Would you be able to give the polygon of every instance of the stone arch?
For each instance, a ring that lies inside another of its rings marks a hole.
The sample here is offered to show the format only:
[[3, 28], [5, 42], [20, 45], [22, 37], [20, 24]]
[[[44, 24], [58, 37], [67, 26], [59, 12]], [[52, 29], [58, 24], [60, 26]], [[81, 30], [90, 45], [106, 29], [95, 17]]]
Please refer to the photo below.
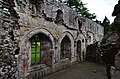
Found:
[[71, 48], [68, 46], [71, 46], [71, 42], [68, 36], [66, 35], [61, 42], [61, 46], [60, 49], [61, 47], [60, 56], [61, 59], [68, 58], [71, 60]]
[[[77, 46], [77, 42], [80, 41], [81, 41], [81, 61], [83, 61], [83, 57], [86, 57], [86, 37], [84, 33], [82, 33], [78, 35], [75, 41], [75, 46], [76, 52], [75, 50], [76, 57], [76, 61], [78, 61], [79, 57], [78, 59]], [[83, 54], [84, 51], [84, 56]]]
[[53, 44], [52, 48], [54, 49], [54, 38], [50, 31], [47, 31], [49, 30], [42, 28], [44, 29], [38, 28], [36, 29], [34, 29], [29, 32], [24, 36], [25, 40], [26, 43], [33, 35], [40, 33], [42, 33], [49, 37], [52, 42], [52, 46]]
[[[59, 42], [58, 40], [59, 46], [59, 53], [62, 53], [61, 52], [61, 44], [64, 39], [67, 38], [69, 39], [70, 44], [69, 49], [70, 47], [71, 58], [70, 58], [72, 61], [72, 57], [73, 58], [75, 54], [74, 53], [74, 39], [71, 33], [69, 32], [64, 32], [62, 35], [62, 37], [59, 37]], [[66, 48], [66, 50], [67, 50], [67, 49]], [[59, 55], [60, 55], [61, 54], [59, 54]]]
[[28, 74], [31, 69], [31, 43], [30, 39], [35, 35], [38, 34], [42, 34], [46, 36], [51, 42], [51, 48], [49, 52], [51, 52], [52, 56], [51, 67], [53, 67], [54, 52], [54, 46], [55, 46], [54, 42], [54, 38], [52, 34], [46, 29], [36, 28], [38, 29], [34, 29], [30, 31], [25, 35], [24, 36], [21, 41], [21, 45], [20, 43], [21, 47], [21, 54], [19, 62], [21, 64], [19, 64], [22, 70], [22, 72], [25, 72], [22, 74], [27, 75], [28, 75]]

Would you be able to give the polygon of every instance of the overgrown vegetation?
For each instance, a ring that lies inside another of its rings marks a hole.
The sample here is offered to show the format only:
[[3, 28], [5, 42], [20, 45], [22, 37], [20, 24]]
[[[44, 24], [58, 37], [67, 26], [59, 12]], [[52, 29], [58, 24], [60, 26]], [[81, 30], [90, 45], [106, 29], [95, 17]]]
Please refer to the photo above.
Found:
[[104, 28], [104, 35], [109, 34], [107, 33], [115, 32], [116, 28], [115, 29], [114, 23], [110, 23], [109, 19], [105, 16], [105, 17], [102, 23], [101, 24]]

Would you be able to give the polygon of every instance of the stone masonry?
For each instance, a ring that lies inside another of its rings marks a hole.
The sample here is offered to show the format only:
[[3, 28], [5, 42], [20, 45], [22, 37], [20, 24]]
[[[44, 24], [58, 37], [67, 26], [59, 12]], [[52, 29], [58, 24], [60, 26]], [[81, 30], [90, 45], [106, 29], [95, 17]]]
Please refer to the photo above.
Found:
[[[38, 79], [46, 75], [68, 67], [76, 62], [80, 62], [85, 60], [86, 56], [86, 48], [87, 46], [96, 42], [101, 42], [102, 38], [103, 38], [104, 30], [103, 26], [100, 25], [94, 22], [87, 18], [83, 17], [79, 15], [71, 8], [54, 0], [0, 0], [0, 78], [5, 79], [17, 79], [15, 78], [22, 79]], [[38, 49], [32, 50], [36, 47], [34, 46], [39, 46], [40, 52], [38, 53], [34, 52], [32, 52], [37, 50]], [[39, 54], [40, 58], [39, 63], [36, 57], [39, 56], [35, 54]], [[34, 60], [36, 61], [32, 62], [34, 54], [35, 56]]]
[[112, 79], [120, 79], [120, 0], [118, 0], [118, 4], [115, 5], [114, 10], [112, 14], [112, 16], [116, 16], [115, 20], [114, 18], [114, 23], [116, 27], [117, 31], [118, 39], [117, 40], [117, 44], [119, 47], [118, 52], [115, 57], [115, 63], [114, 61], [115, 67], [111, 67], [111, 71]]

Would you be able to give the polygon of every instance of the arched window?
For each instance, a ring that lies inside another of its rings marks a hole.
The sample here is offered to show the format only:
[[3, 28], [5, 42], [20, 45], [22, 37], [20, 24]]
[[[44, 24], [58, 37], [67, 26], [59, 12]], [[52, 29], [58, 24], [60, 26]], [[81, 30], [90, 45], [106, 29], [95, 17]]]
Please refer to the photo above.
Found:
[[48, 66], [52, 66], [52, 52], [51, 51], [52, 47], [52, 43], [50, 39], [49, 40], [49, 36], [48, 38], [45, 34], [41, 33], [39, 33], [37, 34], [32, 36], [30, 40], [31, 42], [31, 65], [44, 64]]
[[57, 11], [56, 19], [57, 23], [63, 22], [63, 14], [62, 10], [57, 10], [56, 13]]
[[79, 39], [77, 42], [77, 60], [80, 61], [81, 59], [81, 41]]
[[36, 64], [40, 64], [41, 58], [40, 45], [40, 40], [38, 36], [39, 35], [34, 35], [31, 39], [31, 65]]
[[71, 42], [68, 36], [65, 36], [62, 41], [61, 44], [61, 51], [60, 58], [62, 59], [67, 58], [71, 59]]

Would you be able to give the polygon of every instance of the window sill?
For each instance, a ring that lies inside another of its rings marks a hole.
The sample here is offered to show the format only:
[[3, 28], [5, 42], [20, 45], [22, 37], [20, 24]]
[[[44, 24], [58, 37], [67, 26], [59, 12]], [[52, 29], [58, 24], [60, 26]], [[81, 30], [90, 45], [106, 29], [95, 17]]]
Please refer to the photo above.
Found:
[[30, 71], [30, 72], [39, 70], [49, 67], [44, 64], [38, 64], [40, 65], [35, 65], [31, 66]]
[[68, 58], [61, 58], [60, 60], [61, 62], [65, 62], [71, 60]]

